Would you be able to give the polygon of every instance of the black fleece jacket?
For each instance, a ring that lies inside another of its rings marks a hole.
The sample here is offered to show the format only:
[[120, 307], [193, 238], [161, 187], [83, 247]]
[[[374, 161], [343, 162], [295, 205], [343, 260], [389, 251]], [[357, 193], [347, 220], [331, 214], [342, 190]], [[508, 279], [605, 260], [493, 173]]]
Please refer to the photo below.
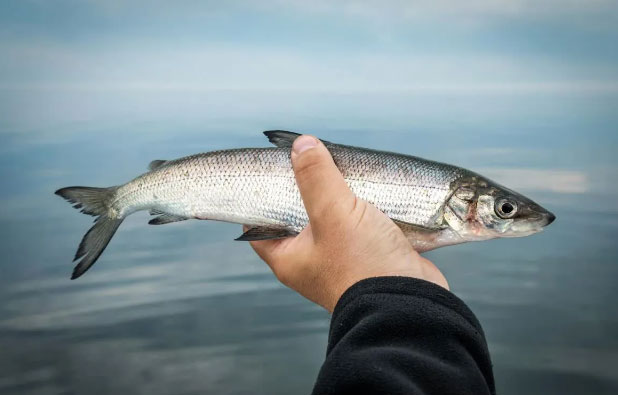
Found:
[[402, 277], [379, 277], [364, 280], [354, 285], [345, 292], [336, 305], [331, 321], [326, 360], [321, 368], [312, 394], [406, 394], [473, 395], [495, 394], [495, 389], [491, 363], [483, 331], [475, 316], [465, 304], [452, 293], [432, 283], [418, 279]]

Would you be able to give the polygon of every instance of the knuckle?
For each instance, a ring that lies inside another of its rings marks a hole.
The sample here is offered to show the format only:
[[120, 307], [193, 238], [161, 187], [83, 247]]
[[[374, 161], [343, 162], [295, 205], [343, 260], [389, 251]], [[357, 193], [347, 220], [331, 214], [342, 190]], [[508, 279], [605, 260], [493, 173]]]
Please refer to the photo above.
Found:
[[289, 283], [291, 279], [289, 270], [284, 267], [286, 266], [282, 266], [278, 268], [276, 269], [278, 270], [273, 270], [276, 277], [280, 282], [286, 285], [289, 284]]
[[280, 282], [284, 283], [287, 278], [288, 274], [286, 268], [287, 265], [283, 264], [283, 260], [275, 258], [271, 258], [267, 263], [276, 277]]
[[350, 217], [355, 218], [353, 230], [362, 227], [367, 217], [367, 212], [369, 208], [368, 203], [363, 200], [358, 198], [359, 197], [354, 196], [353, 206], [350, 211]]

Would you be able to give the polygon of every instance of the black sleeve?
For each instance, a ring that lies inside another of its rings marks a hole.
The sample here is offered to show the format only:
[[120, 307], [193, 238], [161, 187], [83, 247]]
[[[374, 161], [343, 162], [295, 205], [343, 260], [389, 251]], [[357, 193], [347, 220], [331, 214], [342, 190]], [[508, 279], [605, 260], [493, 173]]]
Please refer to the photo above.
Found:
[[402, 277], [378, 277], [364, 280], [352, 286], [341, 297], [333, 313], [330, 329], [326, 359], [321, 369], [312, 394], [438, 394], [442, 395], [455, 394], [496, 394], [490, 358], [482, 329], [475, 316], [463, 302], [452, 293], [432, 283], [418, 279]]

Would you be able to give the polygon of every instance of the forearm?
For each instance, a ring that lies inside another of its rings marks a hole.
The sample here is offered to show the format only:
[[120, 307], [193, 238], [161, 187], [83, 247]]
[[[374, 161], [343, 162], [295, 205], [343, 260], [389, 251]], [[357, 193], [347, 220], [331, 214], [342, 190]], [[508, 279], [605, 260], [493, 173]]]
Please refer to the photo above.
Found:
[[314, 394], [344, 393], [435, 394], [495, 394], [491, 363], [483, 332], [473, 313], [453, 294], [439, 286], [422, 280], [404, 277], [379, 277], [361, 281], [346, 291], [337, 304], [332, 319], [326, 360], [321, 370], [314, 388]]

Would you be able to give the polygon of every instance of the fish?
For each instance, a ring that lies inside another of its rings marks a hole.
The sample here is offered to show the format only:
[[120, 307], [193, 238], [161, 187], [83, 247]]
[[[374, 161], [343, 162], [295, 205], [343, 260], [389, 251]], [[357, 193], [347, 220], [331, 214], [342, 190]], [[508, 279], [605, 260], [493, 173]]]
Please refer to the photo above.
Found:
[[[150, 163], [147, 172], [124, 184], [105, 188], [75, 186], [58, 189], [55, 193], [65, 199], [82, 212], [95, 217], [95, 223], [83, 237], [74, 258], [77, 262], [70, 279], [79, 278], [96, 262], [125, 218], [138, 211], [149, 210], [154, 217], [148, 223], [152, 225], [163, 225], [192, 219], [224, 221], [246, 225], [249, 229], [235, 240], [244, 241], [276, 239], [296, 236], [309, 222], [295, 179], [290, 160], [292, 143], [300, 134], [282, 130], [273, 130], [263, 132], [275, 147], [231, 149], [207, 152], [172, 160], [155, 160]], [[338, 144], [322, 140], [350, 188], [356, 196], [376, 206], [399, 226], [413, 247], [420, 253], [441, 247], [473, 241], [526, 236], [539, 232], [555, 220], [554, 214], [522, 195], [474, 172], [456, 166], [402, 154]]]

